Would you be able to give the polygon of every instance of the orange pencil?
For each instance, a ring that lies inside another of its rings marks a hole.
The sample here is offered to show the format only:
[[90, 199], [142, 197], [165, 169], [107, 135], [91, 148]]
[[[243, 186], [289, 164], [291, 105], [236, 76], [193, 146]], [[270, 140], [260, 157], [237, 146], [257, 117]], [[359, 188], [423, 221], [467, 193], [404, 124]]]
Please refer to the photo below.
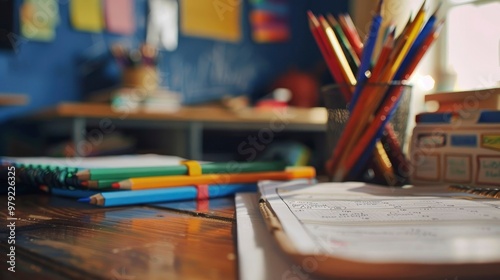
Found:
[[238, 183], [250, 183], [257, 182], [261, 180], [290, 180], [302, 178], [313, 178], [316, 176], [314, 167], [292, 167], [287, 169], [284, 171], [262, 172], [247, 173], [227, 174], [209, 174], [194, 176], [185, 175], [173, 176], [163, 176], [149, 177], [133, 178], [115, 183], [111, 186], [116, 189], [128, 189], [132, 190], [143, 189], [164, 188], [171, 187], [195, 185], [204, 185], [202, 184], [214, 185]]
[[388, 36], [384, 44], [384, 46], [382, 50], [372, 71], [371, 76], [374, 77], [379, 77], [381, 74], [384, 67], [387, 66], [387, 61], [392, 50], [394, 46], [394, 42], [395, 30], [393, 30]]

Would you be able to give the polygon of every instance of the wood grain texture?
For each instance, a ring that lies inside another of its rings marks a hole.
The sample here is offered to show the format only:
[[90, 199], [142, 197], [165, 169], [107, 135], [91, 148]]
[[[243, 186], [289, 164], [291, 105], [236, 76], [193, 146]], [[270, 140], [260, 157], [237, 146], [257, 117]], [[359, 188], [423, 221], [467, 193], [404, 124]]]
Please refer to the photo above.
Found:
[[[213, 208], [193, 209], [177, 205], [168, 205], [172, 210], [159, 206], [147, 207], [98, 208], [61, 198], [39, 195], [26, 195], [16, 197], [16, 245], [17, 274], [6, 274], [7, 268], [3, 259], [7, 250], [7, 230], [2, 227], [0, 231], [0, 247], [2, 258], [0, 266], [2, 279], [190, 279], [233, 279], [237, 277], [234, 242], [232, 234], [234, 206], [229, 207], [225, 204], [213, 204]], [[7, 216], [6, 207], [2, 207], [1, 218], [5, 221]], [[6, 196], [1, 196], [0, 200], [7, 201]], [[39, 274], [46, 278], [34, 277]]]
[[287, 109], [286, 113], [269, 110], [259, 110], [251, 108], [243, 109], [235, 112], [218, 105], [189, 106], [183, 107], [178, 111], [173, 113], [154, 113], [128, 110], [124, 111], [115, 111], [109, 104], [95, 103], [62, 103], [54, 107], [40, 112], [30, 117], [38, 120], [39, 119], [44, 119], [74, 117], [124, 119], [176, 121], [183, 122], [198, 121], [206, 123], [214, 122], [219, 123], [256, 123], [268, 125], [270, 121], [280, 121], [288, 124], [317, 126], [322, 128], [326, 124], [327, 118], [327, 113], [325, 108], [297, 108], [291, 107]]

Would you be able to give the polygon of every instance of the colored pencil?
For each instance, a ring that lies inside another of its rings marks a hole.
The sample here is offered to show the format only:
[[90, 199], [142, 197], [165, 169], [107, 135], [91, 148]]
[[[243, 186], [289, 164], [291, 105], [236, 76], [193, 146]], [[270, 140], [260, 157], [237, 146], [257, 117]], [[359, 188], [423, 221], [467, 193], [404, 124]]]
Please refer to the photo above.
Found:
[[116, 179], [107, 179], [105, 180], [94, 180], [84, 181], [80, 182], [81, 185], [90, 189], [101, 189], [112, 188], [112, 184], [118, 180]]
[[[433, 14], [425, 21], [426, 9], [424, 0], [414, 18], [410, 15], [408, 22], [399, 36], [395, 37], [395, 29], [389, 24], [384, 33], [380, 31], [382, 20], [382, 9], [383, 1], [379, 1], [378, 5], [373, 17], [370, 31], [364, 45], [360, 41], [356, 43], [352, 36], [356, 30], [349, 15], [340, 15], [337, 20], [329, 14], [327, 22], [323, 16], [319, 15], [318, 20], [324, 34], [323, 49], [334, 50], [328, 54], [336, 59], [336, 66], [341, 68], [342, 79], [334, 79], [337, 84], [341, 82], [357, 86], [350, 88], [351, 98], [347, 97], [345, 101], [349, 102], [350, 116], [342, 134], [326, 165], [327, 171], [334, 179], [339, 181], [352, 177], [352, 173], [365, 167], [371, 155], [374, 159], [378, 170], [382, 171], [386, 180], [389, 184], [405, 176], [398, 169], [406, 170], [407, 162], [393, 129], [388, 122], [395, 112], [400, 100], [403, 85], [392, 81], [407, 80], [432, 41], [437, 36], [439, 28], [434, 27], [439, 6]], [[359, 70], [354, 80], [349, 75], [353, 68], [352, 53], [356, 53], [361, 59]], [[375, 51], [376, 44], [380, 44], [380, 50]], [[348, 44], [344, 42], [350, 42], [351, 49]], [[326, 61], [327, 56], [323, 53]]]
[[343, 30], [351, 44], [351, 45], [358, 56], [359, 57], [363, 56], [362, 55], [363, 44], [349, 14], [338, 15], [338, 21]]
[[331, 26], [339, 40], [341, 46], [343, 51], [345, 54], [349, 64], [354, 73], [358, 71], [360, 64], [360, 60], [359, 58], [352, 47], [350, 43], [339, 24], [333, 15], [329, 14], [325, 17]]
[[[348, 160], [345, 165], [345, 168], [348, 169], [352, 167], [361, 155], [364, 149], [361, 147], [365, 147], [375, 135], [380, 127], [388, 122], [387, 114], [393, 110], [400, 97], [401, 90], [395, 87], [388, 98], [386, 98], [381, 110], [376, 115], [371, 125], [364, 133], [364, 137], [357, 142], [358, 148], [353, 150], [350, 154]], [[443, 23], [441, 21], [434, 29], [432, 33], [424, 41], [411, 61], [408, 65], [402, 80], [408, 80], [421, 59], [427, 51], [430, 46], [439, 35]]]
[[[113, 180], [118, 181], [124, 179], [139, 177], [164, 176], [173, 175], [188, 175], [188, 166], [181, 164], [178, 165], [159, 166], [128, 168], [104, 168], [88, 169], [77, 172], [76, 176], [80, 181], [99, 180]], [[202, 174], [223, 173], [241, 173], [252, 172], [275, 171], [285, 170], [286, 164], [284, 161], [258, 161], [254, 162], [239, 162], [217, 163], [210, 163], [200, 164], [202, 169]]]
[[374, 154], [374, 158], [375, 162], [380, 162], [376, 165], [383, 168], [381, 171], [384, 178], [388, 184], [392, 186], [393, 185], [397, 182], [395, 174], [393, 170], [393, 167], [391, 162], [381, 142], [377, 140], [376, 145], [376, 147], [375, 147], [378, 152]]
[[333, 50], [338, 62], [341, 67], [342, 73], [346, 82], [351, 85], [356, 85], [356, 79], [352, 70], [348, 63], [347, 59], [334, 32], [330, 25], [323, 16], [319, 16], [318, 20], [325, 31], [328, 39], [328, 42]]
[[315, 169], [311, 167], [289, 167], [285, 171], [263, 172], [232, 174], [210, 174], [195, 176], [163, 176], [153, 177], [133, 178], [121, 181], [113, 184], [113, 188], [120, 189], [145, 189], [160, 188], [173, 187], [189, 185], [209, 184], [207, 185], [222, 184], [245, 183], [255, 183], [261, 180], [288, 180], [304, 178], [313, 178], [315, 175]]
[[[79, 202], [87, 203], [105, 207], [144, 204], [159, 203], [164, 202], [188, 200], [192, 200], [198, 198], [198, 190], [192, 186], [183, 186], [181, 187], [144, 190], [125, 191], [113, 192], [104, 192], [95, 194], [89, 197], [79, 198]], [[210, 198], [223, 197], [232, 195], [238, 192], [255, 192], [257, 189], [256, 183], [250, 183], [246, 184], [238, 184], [216, 185], [208, 186], [208, 197]]]
[[357, 83], [356, 87], [349, 106], [350, 112], [356, 104], [365, 82], [368, 79], [367, 74], [370, 69], [372, 64], [372, 60], [371, 60], [379, 32], [379, 29], [382, 22], [382, 14], [381, 16], [383, 0], [380, 0], [378, 4], [377, 9], [373, 17], [369, 33], [365, 41], [361, 59], [359, 70], [356, 77]]
[[406, 184], [408, 180], [409, 170], [409, 164], [408, 160], [403, 153], [401, 149], [401, 146], [395, 134], [393, 127], [391, 123], [387, 123], [381, 139], [390, 161], [392, 164], [395, 175], [397, 175], [399, 183]]
[[384, 46], [381, 51], [376, 64], [371, 72], [371, 75], [376, 76], [380, 76], [381, 73], [385, 66], [387, 66], [387, 61], [391, 52], [392, 52], [394, 46], [394, 42], [395, 30], [393, 30], [388, 36], [385, 41]]
[[416, 37], [423, 23], [426, 11], [422, 8], [417, 15], [408, 30], [407, 34], [404, 39], [400, 50], [390, 58], [389, 65], [383, 72], [380, 77], [371, 76], [370, 81], [377, 83], [381, 83], [381, 86], [373, 87], [369, 87], [365, 89], [360, 97], [359, 106], [355, 106], [345, 128], [344, 134], [339, 141], [336, 149], [340, 155], [337, 169], [334, 176], [335, 180], [340, 181], [345, 176], [347, 171], [344, 165], [352, 150], [356, 146], [366, 127], [369, 125], [370, 119], [382, 101], [388, 88], [387, 83], [392, 80], [400, 66], [409, 49]]
[[[341, 84], [345, 83], [340, 67], [336, 61], [336, 59], [334, 56], [333, 51], [329, 46], [327, 42], [328, 40], [318, 20], [310, 10], [307, 13], [309, 19], [309, 23], [311, 31], [322, 54], [324, 58], [328, 68], [333, 78], [337, 83]], [[346, 101], [351, 99], [351, 93], [347, 87], [342, 87], [341, 91]]]

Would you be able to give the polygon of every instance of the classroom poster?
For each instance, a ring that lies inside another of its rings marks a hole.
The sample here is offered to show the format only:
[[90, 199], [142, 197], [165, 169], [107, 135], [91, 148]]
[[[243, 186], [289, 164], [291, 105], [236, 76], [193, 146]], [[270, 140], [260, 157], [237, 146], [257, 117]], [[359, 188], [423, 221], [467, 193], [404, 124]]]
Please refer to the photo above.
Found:
[[133, 10], [134, 6], [134, 0], [104, 0], [104, 7], [106, 28], [109, 32], [127, 35], [134, 33], [135, 29], [135, 15]]
[[253, 40], [258, 43], [272, 43], [283, 42], [289, 40], [291, 31], [290, 30], [289, 15], [290, 11], [288, 0], [251, 0], [251, 10], [249, 16]]
[[200, 37], [223, 41], [236, 42], [240, 41], [242, 36], [241, 25], [241, 14], [243, 1], [225, 0], [202, 1], [196, 0], [181, 0], [180, 4], [181, 12], [181, 31], [184, 35]]
[[149, 0], [149, 11], [146, 41], [149, 45], [156, 47], [159, 49], [164, 49], [168, 51], [173, 51], [177, 49], [178, 43], [178, 4], [177, 0]]
[[55, 29], [60, 20], [59, 13], [58, 2], [55, 0], [25, 0], [20, 9], [20, 30], [23, 37], [32, 40], [49, 42], [55, 39]]
[[92, 32], [100, 32], [103, 30], [104, 26], [103, 12], [102, 11], [101, 0], [71, 0], [69, 4], [70, 4], [70, 14], [71, 22], [74, 28], [78, 30]]

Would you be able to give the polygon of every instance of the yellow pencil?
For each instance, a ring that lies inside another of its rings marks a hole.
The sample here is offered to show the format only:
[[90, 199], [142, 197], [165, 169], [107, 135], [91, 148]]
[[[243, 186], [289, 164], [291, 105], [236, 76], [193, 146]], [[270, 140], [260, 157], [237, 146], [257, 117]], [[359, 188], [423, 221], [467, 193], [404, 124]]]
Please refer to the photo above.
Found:
[[354, 74], [342, 49], [341, 45], [332, 28], [325, 18], [321, 15], [319, 18], [320, 23], [325, 31], [331, 48], [333, 48], [335, 54], [341, 67], [342, 73], [344, 75], [345, 81], [352, 85], [356, 85], [356, 79]]
[[238, 183], [248, 183], [257, 182], [261, 180], [290, 180], [302, 178], [314, 178], [316, 174], [314, 167], [291, 167], [283, 171], [246, 173], [230, 174], [208, 174], [196, 176], [165, 176], [149, 177], [133, 178], [115, 183], [111, 187], [118, 189], [129, 189], [133, 190], [138, 189], [147, 189], [160, 188], [206, 184], [211, 185]]

